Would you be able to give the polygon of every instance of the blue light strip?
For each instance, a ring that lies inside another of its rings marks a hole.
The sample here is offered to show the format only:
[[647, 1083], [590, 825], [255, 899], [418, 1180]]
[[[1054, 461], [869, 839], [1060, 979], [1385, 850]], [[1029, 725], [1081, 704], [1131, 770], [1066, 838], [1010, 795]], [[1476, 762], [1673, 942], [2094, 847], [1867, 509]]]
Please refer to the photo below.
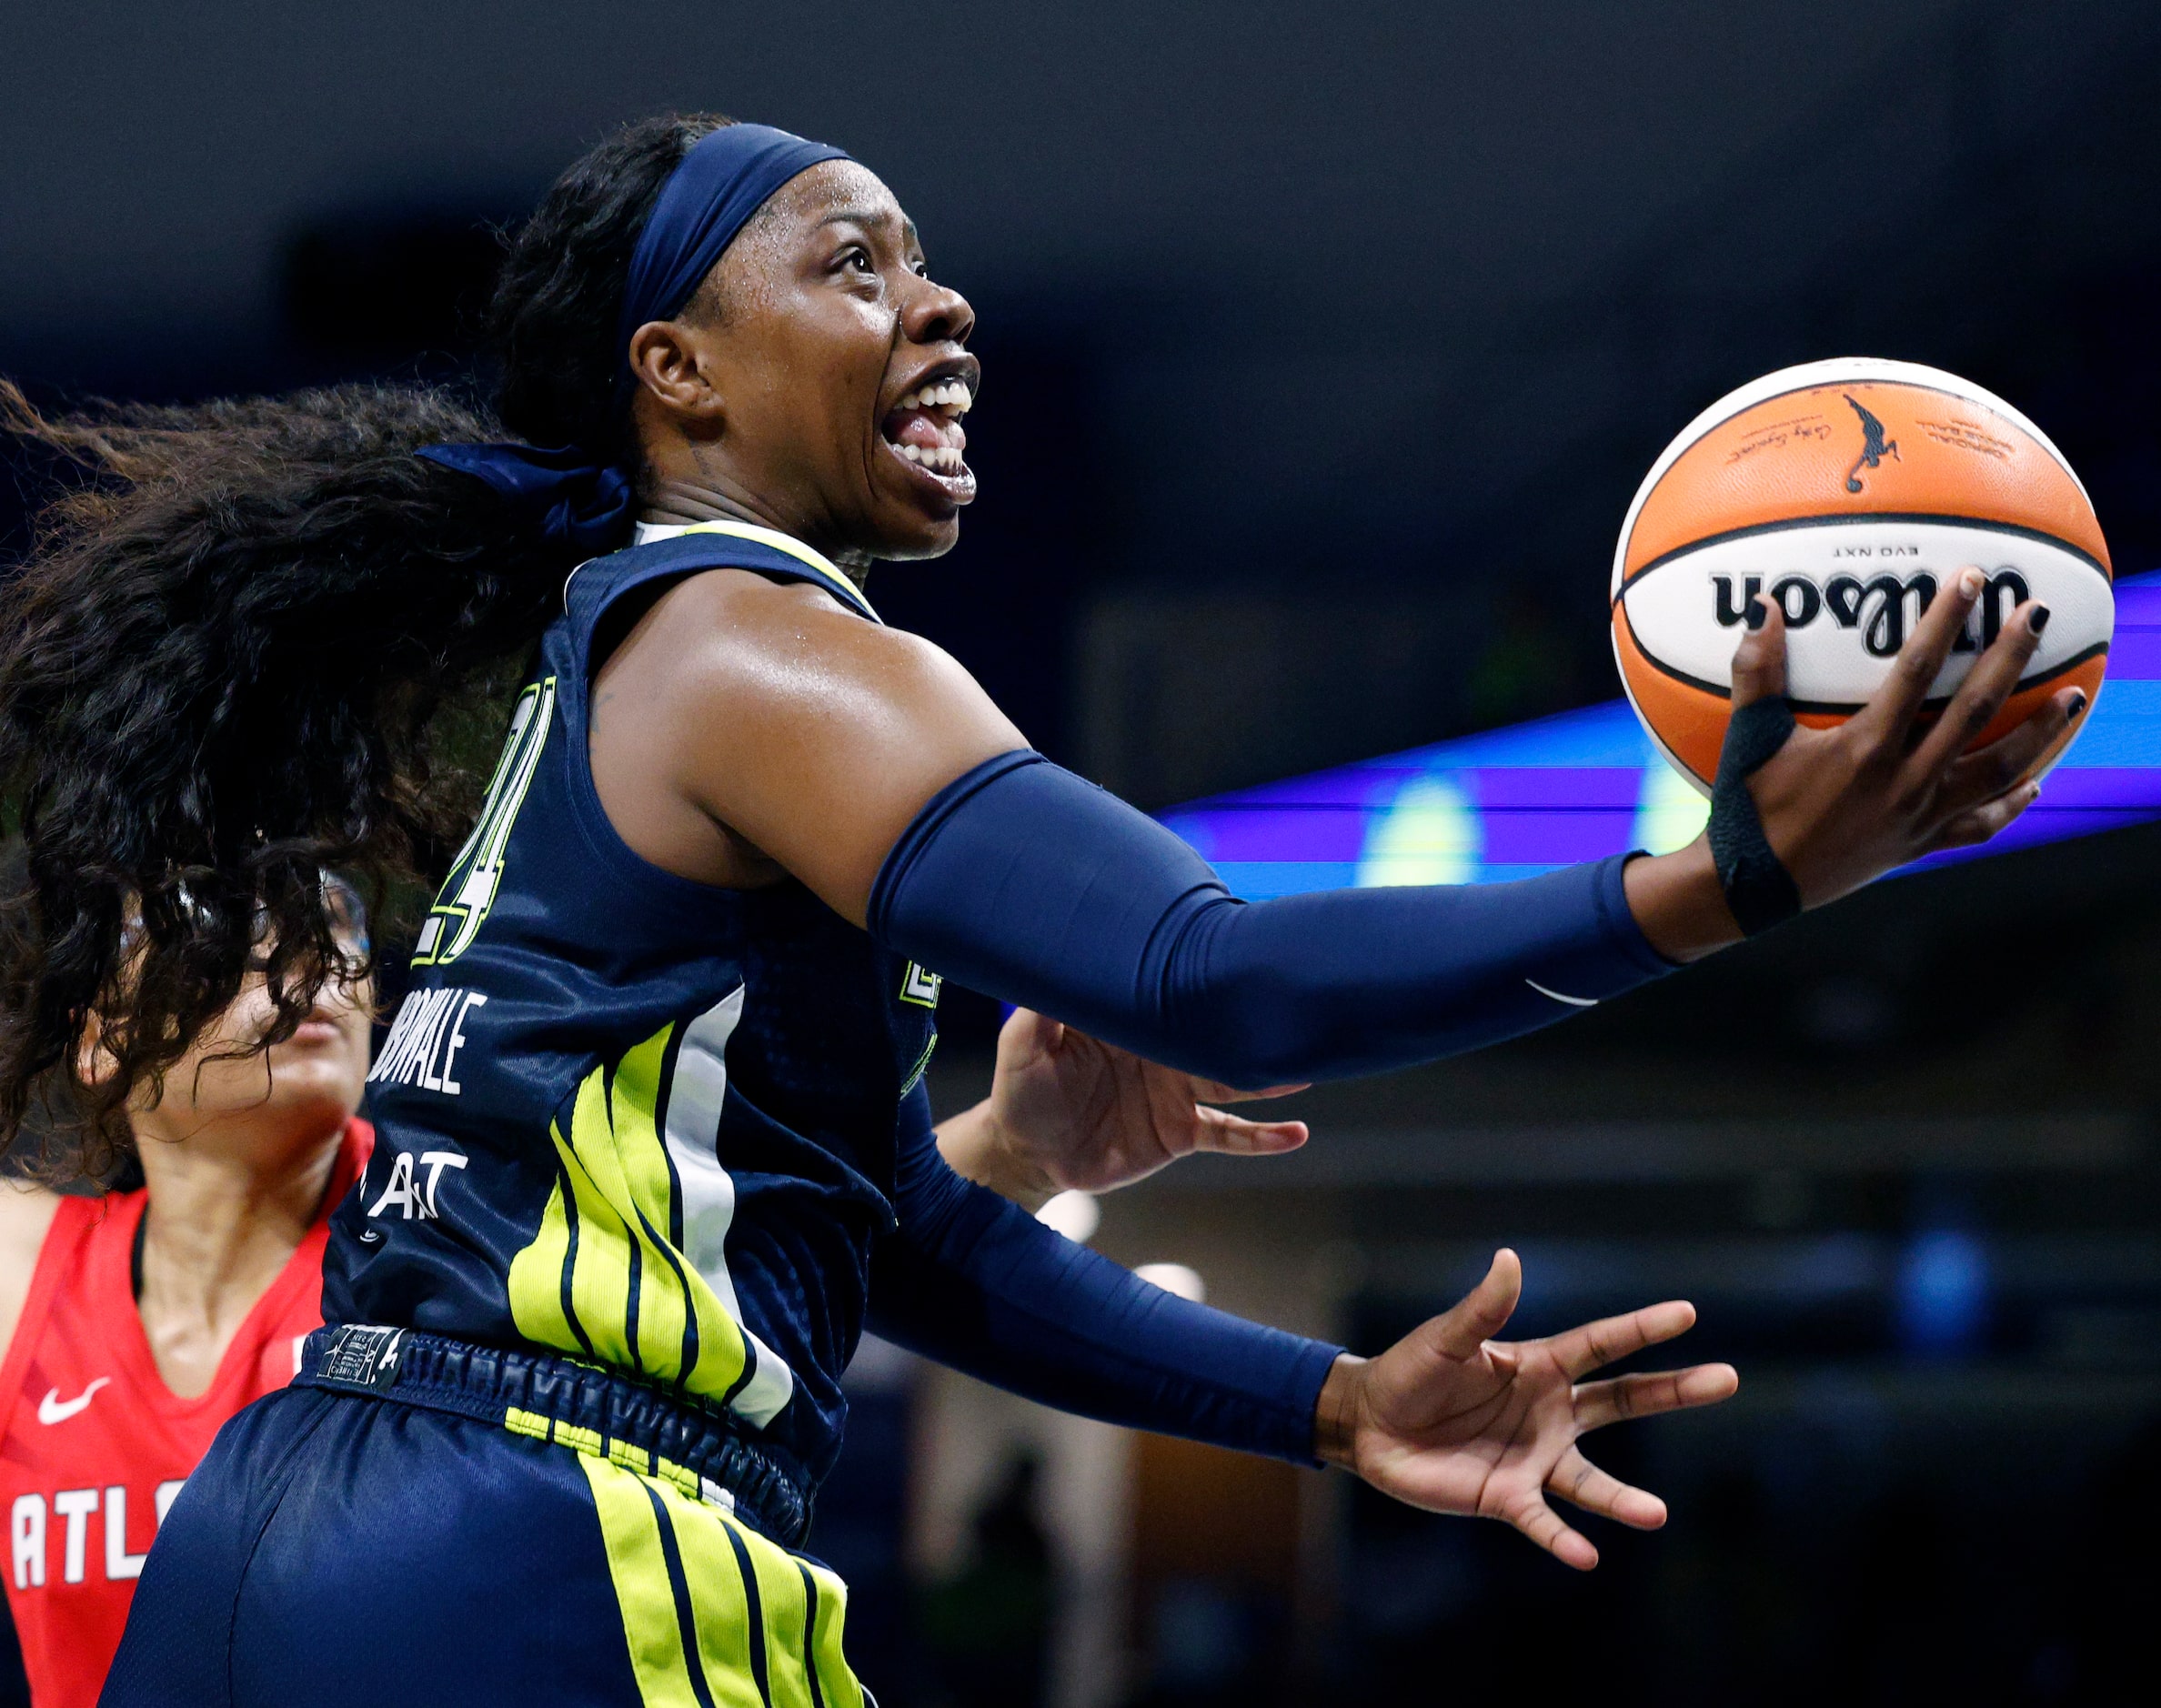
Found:
[[[1158, 816], [1216, 866], [1235, 893], [1251, 898], [1367, 884], [1500, 882], [1640, 846], [1659, 852], [1684, 845], [1702, 829], [1705, 804], [1655, 753], [1625, 700], [1616, 701], [1175, 807]], [[2109, 674], [2082, 731], [2031, 810], [1987, 848], [1935, 856], [1918, 864], [1932, 866], [2161, 818], [2161, 571], [2118, 582]]]

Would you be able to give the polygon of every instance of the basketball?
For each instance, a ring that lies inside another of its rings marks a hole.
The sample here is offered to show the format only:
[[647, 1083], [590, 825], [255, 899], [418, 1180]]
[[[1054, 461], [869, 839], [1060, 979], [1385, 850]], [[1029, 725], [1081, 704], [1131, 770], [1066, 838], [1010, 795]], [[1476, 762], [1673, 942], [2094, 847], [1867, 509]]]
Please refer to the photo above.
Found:
[[[1944, 371], [1896, 361], [1847, 357], [1782, 369], [1734, 391], [1703, 412], [1660, 455], [1636, 494], [1620, 532], [1610, 583], [1613, 648], [1629, 700], [1660, 750], [1697, 789], [1709, 792], [1730, 711], [1732, 659], [1754, 596], [1776, 601], [1785, 620], [1789, 694], [1799, 721], [1823, 728], [1844, 720], [1871, 697], [1939, 588], [1965, 565], [1984, 569], [1985, 589], [1928, 697], [1940, 708], [2017, 605], [2031, 597], [2048, 606], [2052, 619], [2025, 677], [1975, 746], [2000, 738], [2061, 687], [2099, 694], [2115, 619], [2111, 562], [2093, 507], [2079, 478], [2039, 427], [1987, 390]], [[2041, 771], [2059, 758], [2067, 739], [2042, 759]]]

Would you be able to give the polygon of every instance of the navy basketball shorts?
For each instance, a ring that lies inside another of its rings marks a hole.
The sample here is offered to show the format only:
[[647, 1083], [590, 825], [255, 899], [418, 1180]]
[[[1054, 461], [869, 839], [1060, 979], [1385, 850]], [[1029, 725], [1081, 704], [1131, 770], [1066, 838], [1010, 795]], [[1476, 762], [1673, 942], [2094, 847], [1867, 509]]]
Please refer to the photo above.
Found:
[[[605, 1374], [545, 1356], [497, 1352], [385, 1330], [347, 1328], [313, 1336], [301, 1380], [232, 1419], [173, 1505], [146, 1562], [101, 1704], [107, 1708], [247, 1708], [438, 1702], [479, 1708], [590, 1703], [596, 1708], [865, 1708], [866, 1700], [841, 1653], [846, 1589], [834, 1574], [766, 1533], [800, 1534], [800, 1492], [735, 1452], [701, 1419]], [[374, 1380], [335, 1380], [339, 1353], [357, 1351]]]

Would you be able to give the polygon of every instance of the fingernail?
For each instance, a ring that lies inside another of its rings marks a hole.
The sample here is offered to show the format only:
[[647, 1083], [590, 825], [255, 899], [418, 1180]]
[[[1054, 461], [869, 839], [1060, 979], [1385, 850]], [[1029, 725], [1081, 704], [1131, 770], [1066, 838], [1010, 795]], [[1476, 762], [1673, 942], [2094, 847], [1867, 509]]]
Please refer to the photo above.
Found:
[[1985, 578], [1977, 568], [1969, 568], [1961, 571], [1959, 578], [1959, 589], [1966, 598], [1977, 598], [1983, 589]]
[[2036, 603], [2030, 613], [2029, 623], [2030, 631], [2037, 638], [2043, 635], [2051, 618], [2051, 609], [2045, 605]]
[[1767, 619], [1767, 607], [1760, 596], [1749, 598], [1745, 608], [1747, 626], [1751, 631], [1761, 630]]

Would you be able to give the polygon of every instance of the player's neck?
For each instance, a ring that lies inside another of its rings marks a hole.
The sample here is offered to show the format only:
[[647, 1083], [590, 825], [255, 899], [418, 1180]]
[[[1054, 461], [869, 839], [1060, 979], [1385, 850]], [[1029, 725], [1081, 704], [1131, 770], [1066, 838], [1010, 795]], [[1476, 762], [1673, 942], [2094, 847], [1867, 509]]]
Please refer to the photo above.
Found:
[[142, 1238], [138, 1310], [160, 1374], [175, 1393], [187, 1398], [207, 1390], [234, 1333], [291, 1256], [315, 1219], [336, 1163], [343, 1123], [337, 1129], [285, 1146], [244, 1146], [151, 1140], [139, 1145], [149, 1200]]
[[[639, 519], [658, 526], [681, 526], [718, 520], [739, 521], [793, 535], [794, 530], [781, 527], [747, 500], [707, 481], [663, 477], [652, 481], [646, 491]], [[869, 568], [869, 558], [859, 552], [832, 549], [808, 540], [860, 588]]]

